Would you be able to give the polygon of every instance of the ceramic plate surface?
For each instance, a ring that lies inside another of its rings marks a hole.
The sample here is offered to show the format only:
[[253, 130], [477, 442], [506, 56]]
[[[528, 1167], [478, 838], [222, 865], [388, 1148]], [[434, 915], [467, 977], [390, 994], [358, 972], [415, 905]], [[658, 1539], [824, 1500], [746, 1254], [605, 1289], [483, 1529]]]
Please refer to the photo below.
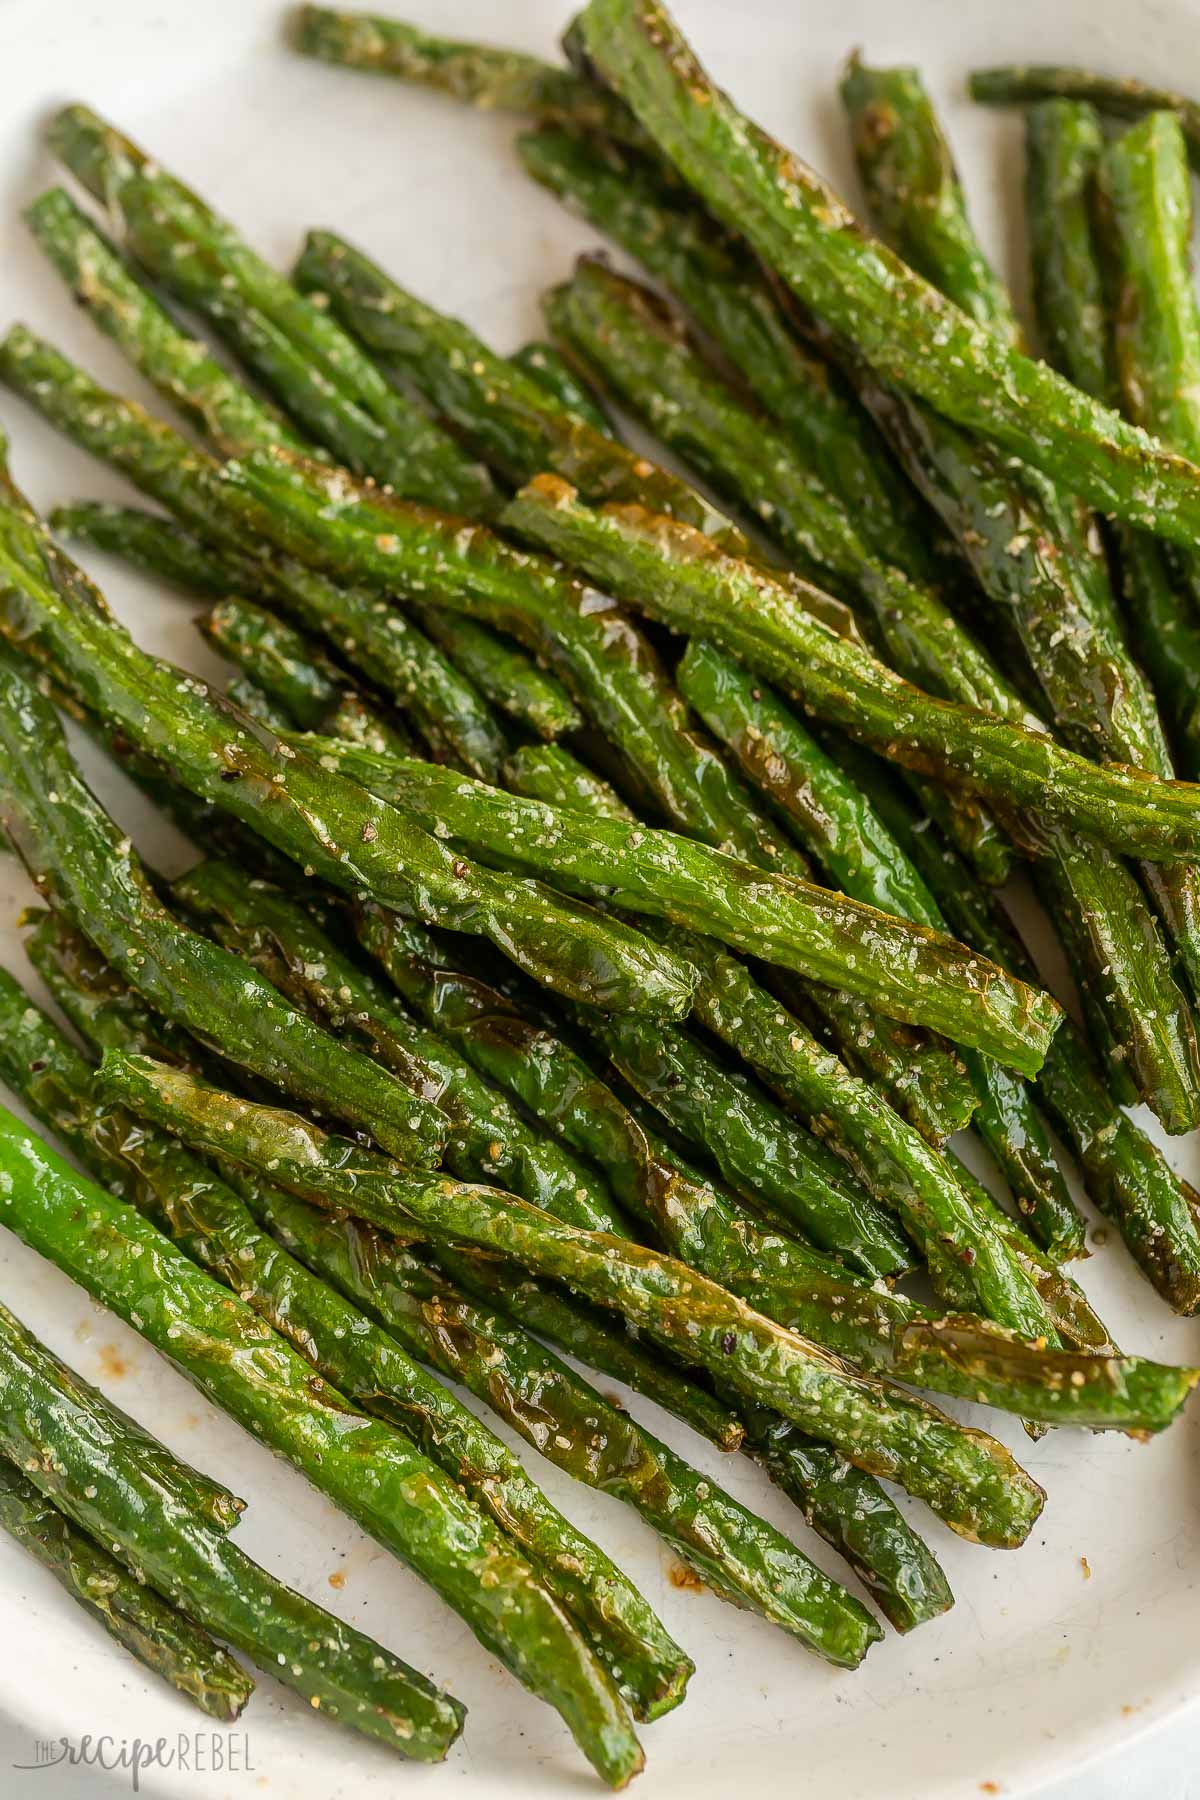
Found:
[[[834, 1673], [764, 1623], [672, 1582], [672, 1557], [634, 1514], [538, 1464], [537, 1479], [634, 1576], [699, 1664], [686, 1705], [644, 1734], [649, 1766], [636, 1792], [653, 1800], [724, 1800], [741, 1790], [841, 1800], [966, 1800], [985, 1794], [1023, 1794], [1184, 1706], [1200, 1688], [1200, 1410], [1152, 1446], [1058, 1431], [1032, 1446], [1012, 1419], [997, 1428], [1049, 1490], [1044, 1519], [1019, 1555], [963, 1545], [924, 1512], [918, 1521], [944, 1560], [958, 1599], [952, 1614], [905, 1639], [889, 1633], [856, 1675]], [[0, 0], [0, 325], [18, 316], [60, 342], [98, 375], [149, 400], [110, 347], [74, 310], [19, 224], [20, 206], [58, 176], [38, 135], [51, 107], [81, 97], [106, 113], [238, 222], [266, 254], [286, 266], [309, 225], [335, 226], [436, 305], [461, 314], [504, 350], [538, 329], [538, 297], [596, 237], [523, 179], [510, 152], [513, 122], [463, 111], [448, 101], [304, 60], [282, 46], [279, 0]], [[492, 1662], [453, 1614], [301, 1480], [210, 1407], [148, 1347], [7, 1235], [0, 1239], [0, 1295], [66, 1359], [190, 1460], [230, 1481], [251, 1503], [238, 1540], [280, 1574], [453, 1687], [471, 1709], [465, 1735], [441, 1772], [414, 1770], [323, 1722], [265, 1679], [246, 1715], [238, 1771], [148, 1770], [141, 1783], [149, 1795], [324, 1800], [408, 1791], [492, 1800], [599, 1793], [557, 1719]], [[1023, 296], [1019, 123], [965, 101], [963, 75], [976, 62], [1073, 60], [1188, 85], [1200, 7], [1180, 0], [909, 0], [903, 8], [882, 0], [678, 0], [679, 17], [711, 68], [743, 105], [854, 194], [834, 86], [843, 57], [856, 44], [877, 61], [918, 61], [946, 115], [982, 233]], [[200, 1718], [117, 1651], [7, 1537], [0, 1540], [0, 1714], [35, 1741], [107, 1733], [116, 1741], [193, 1732]], [[1200, 1325], [1172, 1320], [1111, 1243], [1084, 1270], [1088, 1291], [1126, 1349], [1194, 1361]], [[119, 484], [0, 391], [17, 477], [40, 505], [77, 495], [120, 496]], [[550, 50], [566, 16], [564, 0], [405, 0], [413, 15], [438, 28]], [[192, 606], [97, 559], [93, 570], [143, 643], [209, 674], [216, 666], [194, 631]], [[836, 1567], [745, 1459], [724, 1459], [641, 1401], [645, 1422]], [[145, 850], [167, 866], [182, 867], [183, 849], [111, 771], [96, 767], [97, 785]], [[0, 856], [0, 961], [26, 976], [15, 916], [33, 896], [11, 860]], [[0, 1792], [37, 1796], [41, 1776], [0, 1768]], [[1170, 1144], [1172, 1162], [1194, 1180], [1200, 1173], [1196, 1143]]]

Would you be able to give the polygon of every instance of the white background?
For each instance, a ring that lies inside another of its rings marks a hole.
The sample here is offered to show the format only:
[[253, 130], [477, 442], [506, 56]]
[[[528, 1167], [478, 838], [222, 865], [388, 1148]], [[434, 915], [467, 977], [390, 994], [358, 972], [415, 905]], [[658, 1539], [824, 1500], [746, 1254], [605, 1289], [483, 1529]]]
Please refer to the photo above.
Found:
[[[1106, 1755], [1074, 1777], [1038, 1789], [1039, 1800], [1165, 1800], [1195, 1800], [1200, 1793], [1200, 1776], [1195, 1772], [1197, 1715], [1194, 1709], [1124, 1750]], [[120, 1774], [101, 1776], [78, 1769], [60, 1768], [44, 1769], [31, 1774], [10, 1773], [10, 1764], [29, 1761], [29, 1734], [0, 1716], [0, 1790], [13, 1800], [109, 1800], [130, 1790], [127, 1779]], [[834, 1800], [835, 1789], [817, 1791], [801, 1777], [792, 1791], [805, 1796], [805, 1800]], [[655, 1790], [653, 1770], [632, 1791], [641, 1799]], [[198, 1800], [210, 1800], [216, 1791], [197, 1783], [193, 1790]]]

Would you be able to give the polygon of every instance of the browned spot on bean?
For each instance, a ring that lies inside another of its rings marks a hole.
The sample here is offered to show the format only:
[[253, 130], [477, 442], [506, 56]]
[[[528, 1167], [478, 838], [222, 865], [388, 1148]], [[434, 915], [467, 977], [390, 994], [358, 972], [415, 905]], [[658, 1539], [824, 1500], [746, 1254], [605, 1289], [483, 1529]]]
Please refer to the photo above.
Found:
[[672, 1585], [678, 1589], [704, 1592], [704, 1584], [695, 1571], [687, 1565], [682, 1563], [673, 1563], [668, 1572], [668, 1577]]

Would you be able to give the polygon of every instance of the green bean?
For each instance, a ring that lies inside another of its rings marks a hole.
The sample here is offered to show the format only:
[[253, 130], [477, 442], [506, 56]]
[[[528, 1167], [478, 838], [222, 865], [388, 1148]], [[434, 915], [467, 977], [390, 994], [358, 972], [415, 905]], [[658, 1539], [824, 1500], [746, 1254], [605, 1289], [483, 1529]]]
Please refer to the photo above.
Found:
[[707, 76], [664, 8], [654, 0], [590, 0], [580, 19], [580, 36], [600, 78], [626, 102], [660, 149], [726, 225], [742, 233], [800, 301], [857, 344], [869, 361], [962, 424], [1026, 459], [1088, 503], [1186, 544], [1200, 534], [1200, 474], [1189, 464], [977, 325], [878, 243], [865, 239], [857, 223], [814, 172], [747, 120]]
[[[313, 1708], [418, 1761], [440, 1761], [462, 1729], [463, 1707], [389, 1652], [275, 1579], [156, 1483], [146, 1464], [144, 1433], [129, 1434], [129, 1423], [47, 1351], [6, 1309], [0, 1309], [0, 1449], [28, 1475], [32, 1485], [79, 1529], [112, 1547], [136, 1582], [148, 1584], [302, 1696]], [[4, 1112], [0, 1118], [6, 1178], [23, 1184], [21, 1200], [33, 1204], [25, 1188], [37, 1188], [48, 1205], [55, 1183], [88, 1195], [97, 1194]]]
[[823, 890], [767, 874], [678, 835], [609, 819], [592, 819], [511, 796], [423, 763], [379, 758], [333, 739], [300, 738], [323, 764], [353, 775], [423, 821], [503, 866], [538, 871], [569, 892], [602, 893], [629, 911], [672, 920], [815, 979], [860, 993], [881, 1010], [931, 1026], [956, 1040], [977, 1046], [1026, 1072], [1036, 1072], [1060, 1012], [1055, 1002], [1033, 990], [1005, 989], [992, 970], [960, 955], [952, 940], [912, 926]]
[[604, 91], [570, 71], [525, 54], [437, 36], [391, 17], [304, 5], [296, 16], [294, 44], [303, 53], [340, 66], [387, 75], [438, 90], [484, 110], [511, 111], [564, 122], [579, 130], [602, 130], [642, 141], [640, 132], [625, 108]]
[[[101, 1069], [101, 1092], [188, 1139], [258, 1170], [269, 1160], [273, 1181], [330, 1210], [348, 1210], [385, 1230], [424, 1235], [512, 1257], [538, 1273], [556, 1277], [670, 1342], [671, 1348], [837, 1446], [866, 1472], [890, 1475], [927, 1500], [953, 1528], [1002, 1546], [1025, 1537], [1041, 1505], [1041, 1493], [994, 1441], [951, 1425], [940, 1413], [877, 1381], [854, 1375], [841, 1363], [763, 1318], [710, 1281], [652, 1250], [562, 1224], [511, 1196], [408, 1178], [385, 1158], [372, 1159], [347, 1141], [327, 1138], [296, 1115], [252, 1106], [151, 1061], [108, 1052]], [[1072, 1403], [1073, 1387], [1059, 1395], [1065, 1416]]]

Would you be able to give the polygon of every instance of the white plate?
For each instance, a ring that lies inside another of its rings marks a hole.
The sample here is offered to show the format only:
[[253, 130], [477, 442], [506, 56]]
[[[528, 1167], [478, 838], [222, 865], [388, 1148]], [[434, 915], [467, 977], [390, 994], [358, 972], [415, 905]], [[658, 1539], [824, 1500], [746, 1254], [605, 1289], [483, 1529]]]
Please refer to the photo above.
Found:
[[[1029, 1790], [1183, 1706], [1200, 1688], [1195, 1591], [1200, 1565], [1200, 1412], [1152, 1446], [1059, 1432], [1030, 1447], [1014, 1420], [998, 1427], [1049, 1490], [1045, 1519], [1019, 1555], [972, 1549], [921, 1515], [959, 1596], [953, 1613], [906, 1640], [890, 1634], [856, 1676], [832, 1673], [780, 1634], [710, 1597], [672, 1586], [669, 1554], [631, 1512], [537, 1465], [546, 1488], [635, 1575], [699, 1664], [687, 1704], [644, 1734], [649, 1762], [641, 1793], [719, 1800], [745, 1784], [844, 1800], [946, 1800]], [[0, 1], [0, 216], [4, 247], [0, 325], [19, 315], [128, 391], [141, 391], [112, 350], [74, 311], [18, 224], [19, 206], [58, 175], [39, 144], [38, 127], [54, 104], [83, 97], [108, 114], [239, 222], [259, 248], [286, 265], [307, 225], [339, 227], [435, 304], [461, 312], [503, 349], [538, 329], [537, 297], [595, 237], [523, 180], [507, 147], [514, 127], [410, 90], [306, 62], [281, 47], [278, 0]], [[393, 1792], [398, 1784], [485, 1797], [596, 1791], [560, 1725], [481, 1651], [459, 1620], [298, 1478], [212, 1409], [141, 1342], [8, 1237], [0, 1243], [0, 1296], [71, 1362], [184, 1455], [230, 1480], [252, 1502], [239, 1539], [282, 1575], [449, 1683], [471, 1708], [466, 1734], [443, 1772], [421, 1774], [320, 1721], [265, 1679], [244, 1719], [248, 1772], [147, 1771], [142, 1792], [326, 1799]], [[1194, 66], [1196, 4], [1092, 0], [995, 5], [993, 0], [847, 0], [798, 8], [787, 0], [680, 0], [680, 17], [713, 69], [747, 107], [850, 189], [851, 175], [833, 88], [843, 56], [856, 43], [878, 60], [918, 60], [947, 114], [981, 227], [1021, 289], [1018, 129], [1014, 119], [970, 108], [961, 81], [972, 63], [1029, 58], [1076, 60], [1186, 83]], [[25, 1730], [30, 1764], [39, 1739], [107, 1733], [116, 1741], [194, 1731], [199, 1718], [113, 1648], [7, 1538], [0, 1541], [0, 1709]], [[1200, 1350], [1196, 1324], [1173, 1321], [1112, 1244], [1087, 1267], [1087, 1287], [1127, 1348], [1186, 1360]], [[0, 391], [17, 476], [40, 504], [79, 494], [118, 494], [120, 486]], [[562, 0], [409, 0], [431, 25], [549, 50], [565, 18]], [[206, 670], [211, 664], [190, 623], [195, 608], [97, 562], [106, 589], [144, 643]], [[745, 1459], [724, 1460], [639, 1401], [653, 1428], [836, 1566]], [[170, 861], [180, 850], [110, 771], [97, 779], [148, 853]], [[14, 913], [31, 895], [9, 859], [0, 858], [0, 959], [24, 974]], [[35, 1796], [40, 1776], [3, 1769], [0, 1790]], [[1171, 1145], [1172, 1160], [1195, 1179], [1200, 1159], [1193, 1142]]]

